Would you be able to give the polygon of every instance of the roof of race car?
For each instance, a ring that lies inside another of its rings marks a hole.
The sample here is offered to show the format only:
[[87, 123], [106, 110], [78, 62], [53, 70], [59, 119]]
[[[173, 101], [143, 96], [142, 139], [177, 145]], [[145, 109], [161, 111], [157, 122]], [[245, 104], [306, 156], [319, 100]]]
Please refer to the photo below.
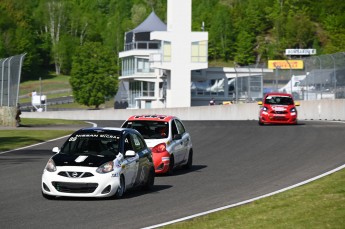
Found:
[[274, 92], [269, 93], [265, 94], [265, 97], [272, 96], [283, 96], [292, 97], [292, 95], [288, 93]]
[[107, 130], [112, 131], [116, 131], [120, 132], [125, 131], [133, 131], [133, 129], [127, 128], [111, 127], [92, 127], [88, 128], [83, 128], [76, 131], [77, 132], [90, 131], [94, 131], [96, 132], [104, 130], [107, 131]]
[[170, 115], [134, 115], [130, 117], [129, 116], [128, 121], [140, 120], [143, 121], [169, 121], [177, 117]]

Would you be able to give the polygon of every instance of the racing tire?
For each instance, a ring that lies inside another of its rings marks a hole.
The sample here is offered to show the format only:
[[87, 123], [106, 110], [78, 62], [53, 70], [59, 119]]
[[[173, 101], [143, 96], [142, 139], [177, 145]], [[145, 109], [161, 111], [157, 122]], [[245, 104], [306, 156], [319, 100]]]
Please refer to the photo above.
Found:
[[143, 189], [148, 191], [151, 190], [152, 190], [153, 185], [154, 187], [155, 175], [155, 171], [153, 167], [151, 167], [149, 172], [147, 180], [143, 187]]
[[170, 157], [169, 167], [167, 173], [167, 175], [173, 175], [174, 171], [174, 157], [172, 154]]
[[182, 167], [185, 169], [191, 169], [192, 168], [193, 160], [193, 152], [191, 149], [188, 156], [188, 160], [187, 163]]
[[45, 192], [44, 194], [42, 190], [42, 196], [46, 199], [51, 200], [55, 199], [55, 196], [45, 194]]
[[259, 120], [258, 123], [261, 127], [262, 126], [265, 124]]
[[115, 194], [115, 198], [119, 199], [122, 198], [125, 192], [125, 180], [123, 175], [121, 175], [120, 178], [120, 185], [117, 190]]

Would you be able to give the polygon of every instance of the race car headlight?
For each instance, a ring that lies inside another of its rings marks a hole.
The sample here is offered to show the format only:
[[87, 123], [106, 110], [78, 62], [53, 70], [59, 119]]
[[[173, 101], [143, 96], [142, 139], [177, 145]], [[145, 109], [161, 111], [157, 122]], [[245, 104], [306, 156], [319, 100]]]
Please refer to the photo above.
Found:
[[162, 144], [159, 144], [152, 148], [152, 152], [154, 153], [158, 153], [166, 151], [166, 144], [164, 143], [160, 143]]
[[49, 159], [46, 165], [45, 170], [47, 170], [49, 172], [54, 172], [56, 171], [56, 167], [54, 162], [53, 159]]
[[293, 113], [297, 112], [296, 111], [296, 108], [291, 108], [290, 112]]
[[264, 111], [268, 111], [268, 108], [267, 107], [263, 107], [262, 110]]
[[101, 174], [108, 173], [112, 171], [113, 171], [114, 165], [113, 161], [111, 161], [104, 163], [104, 164], [97, 168], [96, 172]]

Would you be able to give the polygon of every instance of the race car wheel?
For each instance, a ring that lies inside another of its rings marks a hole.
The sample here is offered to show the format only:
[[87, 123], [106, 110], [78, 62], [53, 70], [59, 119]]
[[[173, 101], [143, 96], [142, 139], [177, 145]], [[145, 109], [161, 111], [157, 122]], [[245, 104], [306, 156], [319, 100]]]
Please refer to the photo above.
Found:
[[122, 198], [123, 194], [124, 196], [125, 190], [125, 180], [123, 175], [121, 175], [120, 178], [120, 185], [117, 190], [115, 194], [115, 197], [119, 199]]
[[191, 149], [188, 156], [188, 160], [186, 164], [184, 166], [185, 169], [191, 169], [192, 168], [193, 158], [193, 153], [192, 149]]
[[174, 165], [174, 157], [172, 154], [170, 157], [169, 168], [167, 174], [169, 175], [173, 175]]
[[151, 168], [150, 169], [147, 180], [144, 186], [143, 187], [144, 190], [151, 190], [154, 184], [155, 176], [155, 172], [153, 167]]
[[260, 120], [259, 119], [258, 123], [261, 127], [264, 123]]
[[43, 192], [42, 190], [42, 196], [46, 199], [50, 200], [55, 199], [55, 196], [48, 195], [44, 193]]

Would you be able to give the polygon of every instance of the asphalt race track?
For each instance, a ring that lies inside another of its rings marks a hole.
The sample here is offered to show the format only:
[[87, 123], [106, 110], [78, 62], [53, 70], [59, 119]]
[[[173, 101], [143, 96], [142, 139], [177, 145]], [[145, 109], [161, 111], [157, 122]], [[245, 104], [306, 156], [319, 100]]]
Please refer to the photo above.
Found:
[[[295, 126], [259, 126], [256, 121], [189, 121], [184, 123], [191, 134], [194, 148], [194, 165], [191, 171], [179, 170], [172, 176], [164, 176], [156, 177], [154, 190], [149, 192], [139, 190], [128, 192], [123, 199], [116, 200], [59, 198], [55, 200], [47, 200], [42, 197], [40, 185], [42, 171], [48, 159], [52, 154], [51, 149], [62, 144], [63, 140], [52, 142], [29, 148], [0, 155], [0, 228], [134, 228], [141, 228], [173, 220], [239, 202], [278, 190], [316, 176], [345, 164], [345, 154], [344, 145], [345, 123], [309, 121], [301, 122]], [[98, 121], [98, 126], [118, 126], [123, 122], [105, 121]]]

